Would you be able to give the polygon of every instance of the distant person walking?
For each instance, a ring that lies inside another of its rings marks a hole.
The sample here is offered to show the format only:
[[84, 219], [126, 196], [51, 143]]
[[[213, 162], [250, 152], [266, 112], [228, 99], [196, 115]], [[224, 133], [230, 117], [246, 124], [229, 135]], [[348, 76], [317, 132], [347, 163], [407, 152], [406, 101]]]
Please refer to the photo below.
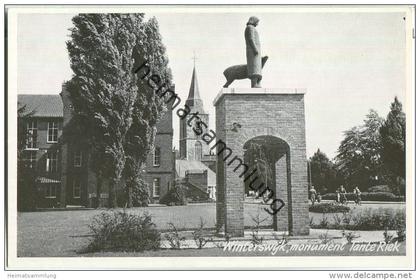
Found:
[[356, 186], [353, 191], [353, 192], [355, 195], [355, 204], [357, 205], [361, 205], [361, 192], [357, 186]]
[[342, 184], [339, 189], [340, 199], [340, 203], [343, 204], [347, 204], [346, 192], [347, 194], [346, 190]]
[[316, 198], [317, 193], [313, 185], [310, 188], [309, 192], [310, 196], [310, 200], [313, 206], [315, 204]]

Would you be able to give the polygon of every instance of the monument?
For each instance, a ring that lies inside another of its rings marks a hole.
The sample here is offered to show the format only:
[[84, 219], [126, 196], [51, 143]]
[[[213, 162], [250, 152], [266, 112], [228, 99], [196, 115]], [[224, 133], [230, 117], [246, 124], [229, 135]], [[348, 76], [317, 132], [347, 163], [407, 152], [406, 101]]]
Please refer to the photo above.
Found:
[[[245, 32], [247, 67], [247, 76], [251, 81], [251, 88], [223, 88], [215, 99], [213, 103], [216, 108], [216, 132], [219, 140], [225, 142], [225, 147], [219, 144], [217, 152], [217, 201], [216, 212], [218, 228], [231, 236], [244, 236], [244, 202], [245, 188], [252, 180], [252, 163], [251, 148], [256, 145], [263, 147], [268, 157], [265, 163], [270, 171], [270, 178], [265, 179], [266, 186], [257, 192], [261, 192], [268, 187], [273, 193], [272, 201], [279, 200], [285, 203], [279, 207], [277, 202], [270, 206], [274, 210], [277, 206], [278, 211], [273, 211], [273, 230], [286, 232], [290, 235], [309, 235], [309, 221], [306, 152], [304, 100], [305, 89], [281, 89], [261, 88], [262, 70], [265, 61], [261, 57], [260, 44], [256, 27], [259, 20], [255, 17], [250, 17]], [[239, 66], [230, 67], [232, 76], [240, 74], [238, 69], [243, 72], [244, 68]]]

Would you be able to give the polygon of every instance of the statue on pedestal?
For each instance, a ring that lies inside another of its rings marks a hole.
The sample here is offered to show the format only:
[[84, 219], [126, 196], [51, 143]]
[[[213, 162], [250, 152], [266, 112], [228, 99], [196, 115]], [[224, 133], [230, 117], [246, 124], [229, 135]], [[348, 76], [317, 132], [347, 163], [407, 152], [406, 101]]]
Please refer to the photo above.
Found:
[[268, 56], [261, 57], [261, 51], [259, 37], [256, 27], [259, 21], [257, 17], [251, 17], [249, 18], [245, 32], [246, 50], [247, 64], [237, 65], [232, 66], [227, 68], [223, 73], [227, 81], [223, 87], [227, 87], [235, 80], [237, 80], [249, 78], [251, 81], [251, 88], [260, 88], [261, 86], [262, 73], [261, 71], [265, 64], [268, 58]]
[[245, 31], [246, 50], [247, 64], [248, 78], [251, 79], [251, 87], [253, 88], [257, 87], [261, 87], [260, 82], [262, 78], [262, 74], [261, 71], [262, 67], [261, 54], [261, 50], [258, 31], [257, 33], [256, 26], [258, 25], [259, 19], [255, 17], [250, 17], [247, 24]]

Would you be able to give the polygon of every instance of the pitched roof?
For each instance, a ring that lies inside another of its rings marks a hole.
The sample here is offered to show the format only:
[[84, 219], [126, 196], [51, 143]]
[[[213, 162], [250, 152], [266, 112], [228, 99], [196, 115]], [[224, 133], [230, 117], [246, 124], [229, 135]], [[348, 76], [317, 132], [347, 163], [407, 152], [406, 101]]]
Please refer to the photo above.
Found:
[[27, 105], [27, 111], [29, 112], [33, 111], [33, 117], [63, 117], [63, 105], [62, 100], [60, 95], [18, 95], [18, 102], [23, 105]]
[[192, 160], [176, 160], [176, 171], [179, 177], [180, 177], [184, 178], [187, 171], [191, 173], [203, 173], [206, 169], [207, 171], [207, 181], [208, 186], [216, 186], [216, 176], [215, 172], [210, 169], [210, 168], [200, 161]]

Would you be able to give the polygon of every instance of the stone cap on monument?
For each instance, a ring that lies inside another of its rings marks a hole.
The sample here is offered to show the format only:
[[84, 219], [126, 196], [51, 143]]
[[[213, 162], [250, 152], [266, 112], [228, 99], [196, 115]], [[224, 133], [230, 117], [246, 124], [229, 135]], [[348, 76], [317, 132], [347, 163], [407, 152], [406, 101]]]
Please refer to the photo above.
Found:
[[216, 106], [217, 104], [224, 95], [302, 95], [306, 94], [306, 89], [304, 88], [222, 88], [218, 95], [216, 97], [213, 102], [213, 105]]

